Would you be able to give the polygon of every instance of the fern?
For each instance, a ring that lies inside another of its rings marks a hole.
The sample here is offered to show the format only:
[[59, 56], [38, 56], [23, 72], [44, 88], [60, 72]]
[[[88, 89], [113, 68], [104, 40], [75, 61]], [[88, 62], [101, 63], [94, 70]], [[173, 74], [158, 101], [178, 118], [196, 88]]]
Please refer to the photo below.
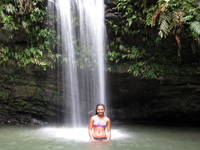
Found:
[[16, 13], [17, 9], [11, 4], [9, 4], [5, 6], [7, 12], [11, 14], [12, 14]]
[[194, 32], [199, 35], [200, 35], [200, 22], [196, 21], [195, 21], [191, 23], [190, 26], [190, 30]]
[[159, 34], [161, 38], [165, 37], [169, 34], [170, 30], [170, 17], [166, 16], [163, 16], [161, 20], [160, 21], [160, 29]]

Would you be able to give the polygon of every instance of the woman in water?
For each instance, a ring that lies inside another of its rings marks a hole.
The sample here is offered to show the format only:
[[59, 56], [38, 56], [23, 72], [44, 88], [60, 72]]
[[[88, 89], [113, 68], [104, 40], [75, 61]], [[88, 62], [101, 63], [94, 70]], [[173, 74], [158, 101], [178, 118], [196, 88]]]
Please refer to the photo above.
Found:
[[93, 142], [106, 142], [110, 141], [111, 137], [111, 122], [109, 118], [104, 115], [105, 111], [105, 106], [102, 104], [98, 104], [96, 107], [96, 115], [91, 117], [90, 121], [89, 122], [89, 131], [90, 141]]

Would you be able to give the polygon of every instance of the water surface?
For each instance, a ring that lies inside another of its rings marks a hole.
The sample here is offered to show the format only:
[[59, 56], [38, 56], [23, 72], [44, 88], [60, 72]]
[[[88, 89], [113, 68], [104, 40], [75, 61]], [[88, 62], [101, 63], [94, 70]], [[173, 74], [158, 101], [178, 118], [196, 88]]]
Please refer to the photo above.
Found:
[[31, 128], [29, 127], [0, 127], [0, 150], [95, 150], [131, 150], [199, 150], [200, 144], [199, 140], [200, 138], [200, 129], [195, 128], [181, 127], [168, 127], [133, 125], [131, 126], [121, 126], [113, 127], [112, 132], [112, 141], [108, 143], [92, 144], [88, 141], [87, 128], [77, 128], [77, 129], [62, 127]]

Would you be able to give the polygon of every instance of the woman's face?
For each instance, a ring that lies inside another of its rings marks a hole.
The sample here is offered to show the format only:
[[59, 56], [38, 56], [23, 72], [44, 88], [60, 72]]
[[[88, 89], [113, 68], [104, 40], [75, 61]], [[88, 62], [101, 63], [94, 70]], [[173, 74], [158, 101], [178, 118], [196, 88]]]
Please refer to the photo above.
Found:
[[103, 106], [101, 106], [101, 105], [97, 107], [97, 115], [104, 115], [105, 110]]

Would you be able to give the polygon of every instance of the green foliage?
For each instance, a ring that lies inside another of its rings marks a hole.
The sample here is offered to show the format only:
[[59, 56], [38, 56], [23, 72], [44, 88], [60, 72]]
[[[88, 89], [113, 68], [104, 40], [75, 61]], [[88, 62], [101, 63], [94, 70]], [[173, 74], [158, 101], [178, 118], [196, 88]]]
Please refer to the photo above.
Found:
[[[107, 56], [110, 66], [117, 65], [125, 66], [124, 71], [139, 77], [155, 78], [167, 75], [187, 73], [195, 72], [199, 75], [199, 63], [200, 27], [200, 9], [195, 0], [159, 0], [155, 1], [135, 0], [111, 0], [111, 5], [108, 6], [106, 14], [112, 14], [106, 21], [108, 29], [109, 43], [109, 49], [107, 52]], [[12, 64], [20, 67], [24, 67], [31, 64], [42, 67], [44, 70], [48, 67], [53, 67], [55, 62], [60, 55], [53, 51], [55, 40], [55, 31], [48, 28], [47, 12], [46, 8], [47, 4], [47, 0], [0, 0], [0, 64]], [[180, 55], [183, 57], [182, 64], [177, 64], [177, 60]], [[81, 57], [86, 61], [87, 56]]]
[[200, 22], [196, 21], [192, 22], [191, 21], [190, 27], [191, 31], [192, 31], [198, 35], [200, 35]]
[[[187, 34], [194, 35], [193, 38], [197, 39], [197, 35], [199, 34], [197, 28], [199, 27], [198, 23], [200, 20], [200, 8], [196, 2], [196, 0], [186, 0], [182, 1], [172, 0], [158, 0], [156, 4], [149, 8], [146, 21], [148, 26], [149, 25], [154, 26], [158, 25], [159, 30], [159, 34], [162, 38], [165, 37], [165, 38], [171, 34], [173, 35], [177, 34], [181, 34], [183, 31], [183, 34]], [[188, 24], [189, 25], [191, 30], [186, 29], [189, 28]], [[186, 33], [185, 30], [186, 30], [188, 31]], [[196, 22], [195, 24], [193, 23]]]
[[145, 47], [139, 45], [138, 43], [146, 42], [147, 44], [151, 44], [146, 37], [145, 38], [147, 29], [145, 23], [145, 16], [143, 4], [143, 1], [121, 0], [116, 0], [113, 2], [114, 8], [110, 9], [109, 8], [107, 13], [113, 13], [115, 16], [107, 21], [108, 31], [110, 41], [109, 46], [109, 50], [107, 54], [108, 59], [110, 66], [111, 71], [114, 70], [115, 66], [112, 70], [112, 66], [117, 65], [121, 66], [121, 65], [125, 66], [123, 71], [128, 72], [135, 76], [146, 77], [157, 77], [156, 69], [152, 67], [150, 60], [148, 59], [151, 55], [147, 52]]
[[199, 38], [199, 34], [200, 10], [198, 5], [195, 0], [187, 0], [183, 1], [171, 0], [159, 0], [150, 2], [141, 0], [138, 1], [134, 0], [112, 0], [111, 6], [107, 10], [107, 14], [113, 14], [108, 16], [107, 23], [109, 40], [109, 49], [107, 54], [108, 60], [110, 66], [109, 70], [114, 71], [116, 67], [113, 66], [126, 66], [123, 71], [128, 72], [137, 77], [152, 78], [174, 75], [195, 74], [199, 74], [198, 64], [200, 63], [198, 58], [200, 41]]
[[0, 64], [7, 64], [7, 63], [19, 66], [20, 67], [24, 67], [30, 64], [35, 64], [33, 65], [41, 66], [44, 70], [48, 67], [53, 67], [57, 57], [56, 53], [52, 51], [53, 46], [55, 42], [55, 31], [48, 28], [47, 12], [46, 7], [46, 0], [5, 0], [0, 1], [0, 32], [6, 36], [0, 39], [2, 41], [0, 47]]

